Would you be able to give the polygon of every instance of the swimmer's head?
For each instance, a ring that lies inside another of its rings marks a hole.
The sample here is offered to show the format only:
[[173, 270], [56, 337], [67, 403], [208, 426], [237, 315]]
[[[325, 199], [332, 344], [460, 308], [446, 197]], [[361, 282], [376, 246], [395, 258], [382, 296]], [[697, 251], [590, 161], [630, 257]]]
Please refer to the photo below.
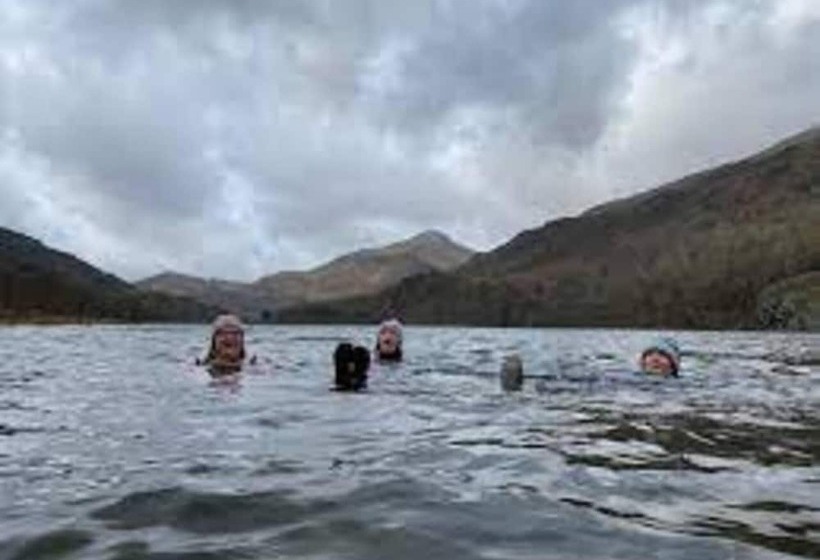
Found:
[[224, 362], [241, 362], [245, 358], [244, 335], [244, 327], [238, 317], [227, 314], [218, 316], [212, 326], [212, 330], [211, 345], [208, 356], [209, 361]]
[[642, 352], [640, 359], [640, 368], [642, 372], [653, 375], [678, 377], [680, 365], [680, 351], [678, 345], [673, 339], [663, 338], [656, 341]]
[[341, 343], [336, 348], [333, 356], [335, 371], [334, 383], [337, 390], [356, 391], [366, 388], [370, 363], [370, 354], [366, 348], [359, 346], [354, 346], [349, 343]]
[[391, 360], [398, 361], [402, 359], [403, 328], [401, 322], [395, 319], [390, 319], [381, 324], [377, 335], [376, 348], [376, 354], [380, 360]]

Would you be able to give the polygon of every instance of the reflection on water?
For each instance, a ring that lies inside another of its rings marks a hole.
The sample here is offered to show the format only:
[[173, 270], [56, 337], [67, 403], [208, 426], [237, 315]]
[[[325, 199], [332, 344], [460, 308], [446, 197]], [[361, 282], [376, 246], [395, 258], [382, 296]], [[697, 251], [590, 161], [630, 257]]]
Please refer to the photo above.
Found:
[[[119, 327], [3, 328], [0, 333], [0, 560], [54, 558], [148, 559], [331, 558], [820, 558], [820, 367], [817, 362], [818, 335], [741, 333], [676, 333], [684, 351], [684, 375], [678, 380], [649, 379], [632, 373], [635, 356], [652, 333], [609, 331], [408, 329], [406, 363], [375, 367], [367, 394], [329, 392], [332, 348], [345, 337], [369, 346], [372, 328], [256, 328], [248, 335], [249, 346], [263, 359], [236, 383], [214, 384], [192, 364], [207, 339], [206, 327]], [[502, 393], [497, 375], [505, 354], [520, 353], [527, 378], [522, 393]]]

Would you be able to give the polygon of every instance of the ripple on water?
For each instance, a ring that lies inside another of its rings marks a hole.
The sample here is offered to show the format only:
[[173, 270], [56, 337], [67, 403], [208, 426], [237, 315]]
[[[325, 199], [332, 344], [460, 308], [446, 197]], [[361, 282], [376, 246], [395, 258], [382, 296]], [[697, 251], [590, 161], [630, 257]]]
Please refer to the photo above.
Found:
[[321, 501], [306, 503], [293, 500], [291, 492], [283, 491], [237, 495], [198, 492], [177, 487], [130, 494], [115, 503], [96, 510], [91, 514], [93, 518], [103, 521], [110, 529], [127, 530], [164, 526], [192, 533], [204, 534], [244, 532], [293, 523], [321, 512], [330, 505]]
[[259, 552], [251, 547], [239, 547], [210, 550], [182, 551], [166, 552], [152, 551], [149, 543], [138, 541], [128, 541], [108, 547], [107, 560], [246, 560], [259, 558]]
[[[248, 340], [266, 367], [232, 385], [210, 389], [204, 371], [186, 366], [208, 338], [203, 327], [141, 327], [29, 330], [21, 343], [35, 339], [43, 359], [29, 363], [12, 353], [0, 378], [0, 477], [3, 495], [0, 506], [0, 560], [37, 558], [150, 559], [312, 558], [584, 559], [641, 558], [695, 559], [820, 557], [820, 372], [804, 350], [819, 342], [814, 336], [745, 333], [678, 333], [684, 352], [684, 376], [674, 380], [651, 379], [631, 373], [634, 355], [653, 333], [618, 331], [407, 329], [407, 362], [374, 366], [367, 394], [347, 395], [328, 392], [332, 347], [339, 339], [372, 340], [372, 329], [352, 327], [255, 328]], [[502, 357], [512, 351], [522, 356], [527, 377], [522, 393], [502, 393], [497, 378]], [[772, 374], [780, 363], [801, 375]]]
[[781, 534], [774, 534], [762, 531], [749, 524], [730, 519], [713, 517], [703, 517], [692, 522], [688, 532], [694, 535], [724, 538], [733, 541], [740, 542], [791, 555], [808, 558], [820, 558], [820, 543], [813, 539], [805, 538], [809, 531], [817, 532], [820, 528], [820, 523], [807, 523], [797, 526], [779, 525]]
[[68, 529], [62, 529], [24, 539], [12, 540], [0, 544], [0, 550], [3, 554], [3, 558], [11, 560], [43, 560], [61, 558], [65, 558], [77, 553], [88, 547], [95, 540], [90, 532]]

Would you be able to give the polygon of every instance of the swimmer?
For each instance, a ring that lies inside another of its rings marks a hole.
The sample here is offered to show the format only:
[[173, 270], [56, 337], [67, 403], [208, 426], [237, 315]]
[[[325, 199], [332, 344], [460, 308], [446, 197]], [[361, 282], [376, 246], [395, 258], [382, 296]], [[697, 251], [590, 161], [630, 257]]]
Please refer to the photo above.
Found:
[[[197, 365], [207, 366], [212, 376], [232, 375], [240, 372], [245, 361], [246, 355], [244, 340], [244, 327], [238, 317], [234, 315], [227, 314], [218, 316], [212, 326], [212, 333], [209, 351], [203, 360], [197, 359]], [[256, 357], [252, 356], [248, 362], [252, 365], [256, 363]]]
[[400, 321], [396, 319], [390, 319], [381, 323], [377, 336], [375, 351], [376, 357], [381, 361], [391, 361], [398, 362], [402, 360], [403, 356], [402, 348], [403, 338], [403, 327]]
[[367, 388], [368, 372], [370, 364], [370, 354], [367, 349], [361, 346], [354, 346], [349, 343], [341, 343], [336, 348], [333, 357], [335, 369], [335, 375], [334, 379], [335, 389], [341, 391], [358, 391]]
[[667, 338], [660, 338], [642, 352], [639, 362], [640, 371], [646, 374], [667, 377], [678, 377], [680, 366], [680, 351], [678, 345], [674, 340]]

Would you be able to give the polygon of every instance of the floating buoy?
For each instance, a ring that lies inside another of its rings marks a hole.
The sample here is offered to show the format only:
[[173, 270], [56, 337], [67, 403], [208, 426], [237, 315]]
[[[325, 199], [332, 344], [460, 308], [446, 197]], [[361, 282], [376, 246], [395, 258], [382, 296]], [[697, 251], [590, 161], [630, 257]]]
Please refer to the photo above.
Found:
[[521, 358], [517, 354], [506, 356], [503, 362], [500, 374], [500, 380], [502, 389], [506, 391], [520, 391], [523, 386], [523, 366]]

